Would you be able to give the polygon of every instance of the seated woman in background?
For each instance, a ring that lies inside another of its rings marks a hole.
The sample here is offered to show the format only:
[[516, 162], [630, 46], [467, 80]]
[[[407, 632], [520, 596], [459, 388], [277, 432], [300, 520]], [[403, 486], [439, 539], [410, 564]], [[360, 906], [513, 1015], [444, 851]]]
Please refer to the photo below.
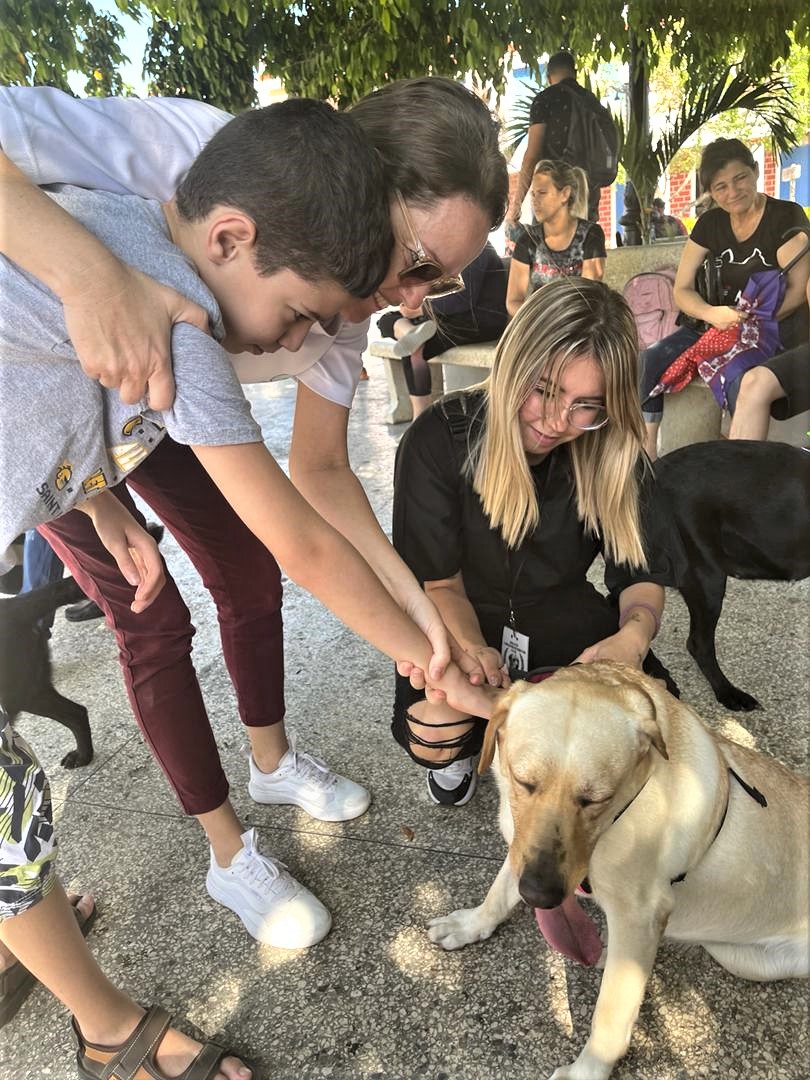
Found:
[[[749, 148], [739, 140], [721, 138], [704, 147], [699, 168], [701, 186], [713, 199], [713, 206], [699, 217], [685, 245], [676, 275], [674, 299], [687, 320], [678, 330], [641, 353], [641, 395], [646, 430], [645, 448], [652, 459], [656, 457], [658, 432], [663, 410], [662, 397], [648, 398], [662, 374], [710, 325], [724, 331], [739, 323], [744, 315], [734, 306], [753, 273], [785, 267], [807, 244], [807, 236], [793, 235], [786, 240], [783, 235], [792, 228], [807, 228], [807, 216], [797, 203], [775, 199], [757, 191], [758, 168]], [[726, 397], [734, 415], [729, 433], [732, 438], [766, 438], [769, 415], [782, 420], [808, 407], [801, 402], [796, 379], [802, 374], [793, 352], [779, 355], [725, 385]], [[781, 348], [791, 350], [808, 339], [808, 307], [805, 296], [810, 268], [810, 254], [806, 255], [787, 274], [787, 288], [777, 315]], [[708, 256], [719, 275], [720, 303], [710, 303], [697, 291], [697, 275]], [[750, 394], [759, 403], [736, 414], [737, 396], [743, 386], [754, 391], [759, 384], [766, 384], [765, 392]]]
[[[736, 404], [729, 433], [730, 438], [757, 439], [763, 440], [767, 438], [771, 417], [785, 419], [810, 410], [810, 342], [806, 338], [802, 343], [773, 357], [768, 363], [755, 366], [744, 373], [739, 381]], [[810, 276], [806, 288], [806, 305], [810, 309]], [[810, 222], [806, 239], [810, 242]]]
[[535, 168], [530, 191], [535, 224], [525, 227], [516, 240], [509, 275], [506, 305], [510, 316], [514, 316], [527, 297], [545, 283], [561, 276], [573, 276], [596, 280], [602, 280], [606, 255], [604, 232], [598, 224], [587, 220], [588, 183], [584, 170], [559, 161], [541, 160]]
[[[505, 657], [512, 671], [612, 658], [660, 675], [676, 688], [649, 649], [664, 608], [664, 584], [673, 581], [662, 509], [650, 507], [652, 472], [642, 451], [643, 432], [637, 388], [637, 336], [633, 315], [623, 298], [599, 282], [562, 278], [544, 286], [523, 305], [501, 339], [490, 376], [484, 384], [449, 395], [429, 408], [402, 437], [397, 454], [392, 539], [464, 651], [477, 658], [491, 686], [506, 681]], [[392, 732], [415, 761], [428, 769], [428, 792], [435, 803], [462, 806], [471, 797], [476, 783], [473, 758], [480, 748], [485, 721], [431, 701], [398, 676]], [[599, 553], [604, 554], [606, 597], [587, 580], [588, 570]]]
[[461, 276], [464, 288], [426, 302], [418, 309], [401, 305], [398, 311], [385, 312], [377, 322], [382, 335], [398, 339], [394, 351], [403, 361], [403, 369], [415, 419], [431, 404], [431, 374], [426, 361], [454, 346], [494, 341], [499, 339], [508, 321], [506, 294], [507, 273], [502, 259], [488, 241], [474, 261], [463, 270]]

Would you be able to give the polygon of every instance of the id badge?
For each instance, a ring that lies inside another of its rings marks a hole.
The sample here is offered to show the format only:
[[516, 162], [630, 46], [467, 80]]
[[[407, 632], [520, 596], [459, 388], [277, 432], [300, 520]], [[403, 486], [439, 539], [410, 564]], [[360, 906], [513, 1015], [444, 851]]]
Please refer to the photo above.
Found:
[[511, 676], [515, 677], [525, 673], [529, 668], [529, 637], [508, 626], [503, 627], [501, 656], [508, 669]]

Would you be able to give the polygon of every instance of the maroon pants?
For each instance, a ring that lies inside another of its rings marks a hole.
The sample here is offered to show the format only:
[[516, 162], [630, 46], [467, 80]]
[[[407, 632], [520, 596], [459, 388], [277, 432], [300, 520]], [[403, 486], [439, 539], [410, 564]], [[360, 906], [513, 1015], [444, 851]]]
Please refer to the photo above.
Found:
[[[189, 449], [167, 438], [113, 493], [143, 525], [144, 520], [126, 487], [130, 486], [168, 527], [199, 572], [217, 607], [224, 658], [235, 689], [241, 720], [248, 726], [266, 726], [284, 719], [281, 574], [273, 557], [241, 522]], [[114, 632], [129, 699], [138, 724], [185, 811], [195, 815], [213, 810], [224, 802], [229, 791], [191, 658], [193, 627], [187, 607], [167, 570], [165, 585], [154, 602], [140, 615], [129, 610], [135, 592], [99, 540], [89, 518], [77, 510], [39, 528], [87, 595], [103, 609]]]

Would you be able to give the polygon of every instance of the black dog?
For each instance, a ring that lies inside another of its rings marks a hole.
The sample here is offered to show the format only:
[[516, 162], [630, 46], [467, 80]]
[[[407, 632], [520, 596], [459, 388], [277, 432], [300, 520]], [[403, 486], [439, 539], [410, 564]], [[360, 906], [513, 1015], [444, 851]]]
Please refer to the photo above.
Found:
[[88, 764], [94, 755], [88, 714], [85, 707], [63, 696], [53, 687], [48, 632], [40, 624], [40, 620], [60, 607], [84, 599], [83, 592], [72, 578], [65, 578], [57, 582], [17, 596], [0, 598], [0, 705], [12, 721], [22, 711], [52, 719], [66, 726], [74, 735], [77, 747], [64, 756], [61, 763], [65, 768], [72, 768]]
[[780, 443], [731, 440], [693, 444], [674, 451], [656, 461], [657, 497], [663, 499], [685, 547], [686, 563], [676, 583], [689, 609], [690, 627], [687, 647], [711, 685], [718, 700], [730, 710], [750, 710], [760, 707], [756, 699], [731, 684], [719, 667], [715, 647], [715, 633], [724, 598], [727, 578], [778, 580], [799, 580], [810, 576], [810, 452]]

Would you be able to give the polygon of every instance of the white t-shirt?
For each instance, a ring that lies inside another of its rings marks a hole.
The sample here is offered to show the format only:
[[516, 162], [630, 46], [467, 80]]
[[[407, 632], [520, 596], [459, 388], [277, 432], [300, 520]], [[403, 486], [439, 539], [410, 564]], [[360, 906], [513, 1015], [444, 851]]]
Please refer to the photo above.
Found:
[[[180, 98], [97, 98], [77, 99], [52, 87], [0, 87], [0, 145], [8, 157], [38, 185], [61, 183], [166, 201], [171, 198], [189, 166], [212, 135], [231, 118], [229, 114], [204, 103]], [[367, 320], [359, 324], [343, 323], [335, 336], [315, 324], [298, 352], [283, 350], [260, 356], [246, 354], [232, 358], [240, 382], [263, 382], [292, 376], [323, 398], [349, 409], [358, 383], [369, 324]]]

